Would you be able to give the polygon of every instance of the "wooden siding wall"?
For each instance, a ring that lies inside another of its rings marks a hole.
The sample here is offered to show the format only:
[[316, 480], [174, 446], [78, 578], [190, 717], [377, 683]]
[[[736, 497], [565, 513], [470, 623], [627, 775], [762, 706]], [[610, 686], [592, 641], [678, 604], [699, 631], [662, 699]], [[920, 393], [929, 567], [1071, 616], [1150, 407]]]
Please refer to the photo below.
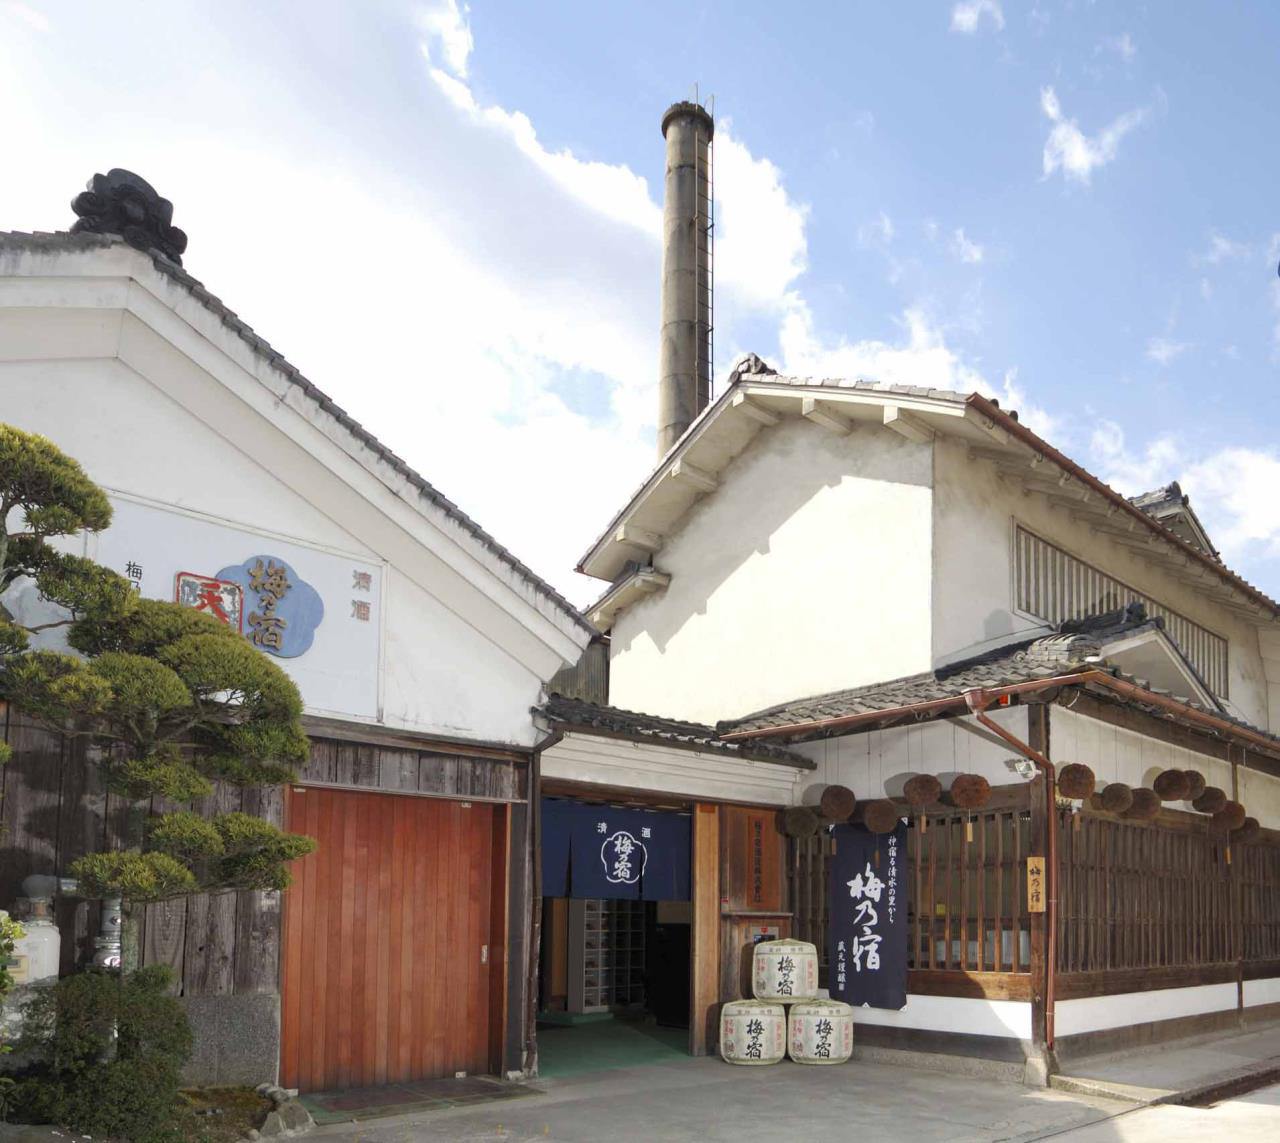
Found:
[[[82, 741], [46, 731], [14, 709], [0, 706], [0, 724], [14, 755], [0, 770], [0, 908], [11, 908], [25, 877], [33, 873], [62, 874], [83, 853], [123, 846], [131, 833], [130, 804], [103, 791]], [[141, 964], [167, 964], [175, 971], [175, 993], [186, 996], [279, 991], [281, 893], [244, 891], [196, 895], [146, 907], [138, 923]], [[525, 796], [526, 768], [507, 758], [473, 757], [419, 749], [312, 738], [312, 757], [300, 773], [302, 782], [443, 795], [508, 800]], [[62, 938], [62, 973], [91, 960], [100, 917], [97, 903], [61, 899], [56, 910]], [[214, 794], [188, 807], [206, 815], [237, 810], [283, 824], [283, 789], [246, 790], [220, 784]], [[180, 808], [165, 802], [156, 809]]]

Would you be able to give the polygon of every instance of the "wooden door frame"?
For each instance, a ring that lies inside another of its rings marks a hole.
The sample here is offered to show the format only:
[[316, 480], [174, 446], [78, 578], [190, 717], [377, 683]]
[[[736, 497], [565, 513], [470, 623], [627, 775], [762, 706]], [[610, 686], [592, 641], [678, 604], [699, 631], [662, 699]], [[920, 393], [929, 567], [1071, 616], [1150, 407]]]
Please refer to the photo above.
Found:
[[[491, 1073], [500, 1077], [507, 1046], [508, 962], [511, 832], [512, 817], [510, 800], [480, 797], [472, 798], [457, 796], [436, 797], [430, 794], [368, 787], [347, 787], [326, 783], [294, 782], [286, 786], [283, 809], [283, 829], [290, 829], [290, 810], [295, 791], [317, 790], [336, 793], [369, 794], [422, 799], [439, 802], [463, 801], [492, 811], [492, 827], [489, 926], [489, 981], [488, 1060]], [[285, 955], [290, 909], [285, 898], [289, 892], [287, 888], [282, 895], [280, 944], [282, 952], [278, 962], [277, 993], [284, 1000]], [[277, 1076], [284, 1063], [283, 1014], [281, 1010], [277, 1055]]]

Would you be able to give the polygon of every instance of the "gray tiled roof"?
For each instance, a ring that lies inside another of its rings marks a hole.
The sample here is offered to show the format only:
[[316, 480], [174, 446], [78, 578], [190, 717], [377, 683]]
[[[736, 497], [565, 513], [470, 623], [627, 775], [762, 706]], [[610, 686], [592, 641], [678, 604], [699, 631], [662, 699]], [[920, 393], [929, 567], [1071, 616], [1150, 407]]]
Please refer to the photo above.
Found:
[[[959, 697], [971, 690], [1004, 686], [1050, 678], [1083, 670], [1100, 670], [1139, 684], [1154, 693], [1177, 697], [1142, 680], [1131, 679], [1101, 660], [1106, 642], [1116, 638], [1164, 628], [1161, 618], [1148, 619], [1142, 604], [1132, 604], [1122, 609], [1066, 624], [1056, 633], [1015, 642], [931, 671], [886, 682], [795, 700], [716, 725], [719, 734], [801, 724], [883, 711]], [[1201, 704], [1181, 698], [1191, 707], [1203, 709]], [[1257, 730], [1245, 722], [1237, 722], [1242, 728]], [[1229, 717], [1214, 709], [1216, 717]]]
[[567, 729], [598, 730], [635, 739], [652, 740], [681, 745], [708, 752], [779, 763], [807, 769], [815, 768], [813, 761], [781, 747], [762, 742], [738, 743], [719, 740], [716, 727], [639, 713], [552, 693], [541, 708], [534, 708], [534, 713], [542, 715], [550, 724]]
[[[423, 498], [434, 504], [537, 591], [555, 604], [583, 629], [595, 632], [578, 609], [489, 534], [457, 506], [334, 402], [189, 272], [156, 251], [151, 251], [149, 255], [156, 270], [185, 289], [255, 352], [282, 373], [322, 410], [337, 420], [344, 428], [417, 489]], [[0, 250], [84, 250], [127, 245], [122, 238], [113, 235], [61, 232], [0, 232]]]

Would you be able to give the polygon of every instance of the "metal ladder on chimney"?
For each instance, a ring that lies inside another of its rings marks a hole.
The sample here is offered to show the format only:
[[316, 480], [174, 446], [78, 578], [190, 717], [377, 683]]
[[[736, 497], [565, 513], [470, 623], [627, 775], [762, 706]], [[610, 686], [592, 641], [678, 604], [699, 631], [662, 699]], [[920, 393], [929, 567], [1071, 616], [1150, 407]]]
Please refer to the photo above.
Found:
[[[714, 328], [714, 232], [715, 228], [714, 167], [714, 136], [704, 139], [702, 127], [698, 125], [695, 142], [695, 183], [698, 199], [697, 205], [698, 217], [694, 230], [696, 283], [696, 320], [698, 332], [698, 375], [707, 377], [707, 404], [714, 400], [715, 373]], [[714, 118], [714, 96], [710, 96], [707, 109]], [[704, 169], [706, 193], [702, 192]], [[695, 103], [699, 99], [695, 85]]]

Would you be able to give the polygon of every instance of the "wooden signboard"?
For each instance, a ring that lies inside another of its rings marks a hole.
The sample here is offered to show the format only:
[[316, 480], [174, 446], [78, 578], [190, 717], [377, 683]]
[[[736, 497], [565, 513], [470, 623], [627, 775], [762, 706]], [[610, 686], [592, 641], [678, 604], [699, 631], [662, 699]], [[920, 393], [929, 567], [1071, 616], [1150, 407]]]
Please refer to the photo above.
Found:
[[1027, 909], [1029, 913], [1042, 913], [1046, 910], [1045, 881], [1045, 858], [1035, 855], [1027, 857]]

